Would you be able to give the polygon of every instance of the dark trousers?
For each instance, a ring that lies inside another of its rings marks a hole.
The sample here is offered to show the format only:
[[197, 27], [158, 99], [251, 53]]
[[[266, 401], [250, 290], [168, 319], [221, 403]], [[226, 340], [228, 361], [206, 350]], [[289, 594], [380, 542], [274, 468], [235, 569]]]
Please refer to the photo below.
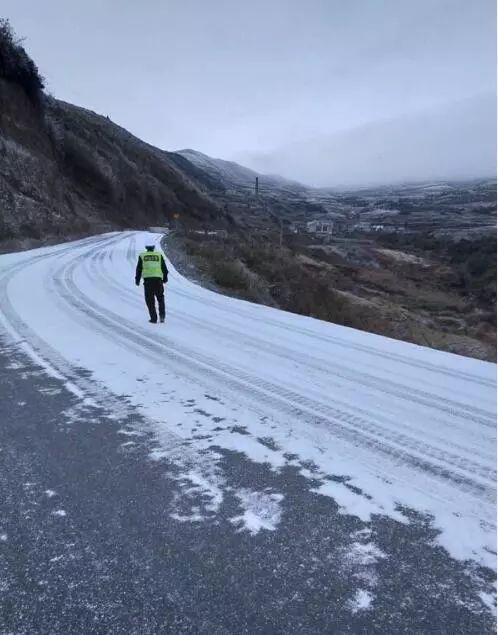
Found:
[[162, 279], [157, 277], [155, 278], [144, 278], [144, 290], [145, 300], [150, 316], [150, 320], [157, 322], [157, 315], [155, 302], [157, 297], [159, 309], [159, 317], [164, 319], [165, 315], [164, 286]]

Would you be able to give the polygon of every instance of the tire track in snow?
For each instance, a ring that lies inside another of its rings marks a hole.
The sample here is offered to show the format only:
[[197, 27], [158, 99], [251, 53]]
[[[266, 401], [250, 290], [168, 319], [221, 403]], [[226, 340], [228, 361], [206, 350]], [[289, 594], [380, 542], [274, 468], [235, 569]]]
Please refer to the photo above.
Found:
[[101, 330], [113, 339], [119, 338], [127, 342], [134, 341], [140, 349], [147, 348], [151, 357], [157, 361], [164, 363], [165, 357], [182, 365], [188, 374], [194, 371], [202, 375], [208, 372], [221, 383], [237, 392], [249, 392], [256, 401], [267, 403], [286, 414], [324, 426], [339, 437], [354, 445], [366, 446], [395, 460], [425, 471], [469, 489], [488, 499], [494, 495], [493, 483], [495, 479], [492, 471], [464, 458], [429, 447], [422, 442], [414, 443], [412, 439], [391, 433], [362, 418], [309, 399], [290, 390], [286, 390], [275, 384], [258, 378], [196, 352], [187, 351], [170, 340], [163, 344], [140, 330], [135, 325], [96, 304], [78, 288], [73, 279], [75, 268], [94, 253], [98, 247], [77, 257], [65, 265], [64, 275], [55, 281], [62, 296], [76, 308], [94, 319]]
[[[355, 385], [361, 385], [398, 398], [428, 407], [461, 419], [465, 424], [470, 421], [494, 430], [496, 426], [496, 415], [480, 408], [439, 396], [420, 389], [410, 387], [384, 378], [380, 379], [371, 375], [331, 362], [323, 363], [306, 353], [294, 351], [281, 345], [260, 338], [255, 334], [250, 337], [224, 324], [223, 329], [223, 336], [229, 336], [235, 344], [242, 342], [246, 345], [256, 350], [270, 351], [275, 355], [283, 359], [300, 362], [326, 376], [337, 377]], [[121, 295], [125, 295], [135, 301], [137, 297], [128, 288], [118, 282], [114, 283], [104, 277], [102, 271], [98, 268], [92, 268], [93, 275], [99, 278], [103, 284], [112, 285]], [[198, 328], [214, 332], [213, 325], [190, 314], [173, 309], [167, 312], [190, 322]], [[89, 259], [93, 262], [104, 263], [106, 257], [105, 253], [96, 253]], [[176, 293], [175, 289], [170, 293]]]
[[228, 312], [251, 321], [273, 326], [279, 329], [284, 329], [301, 336], [306, 335], [313, 339], [329, 343], [342, 348], [354, 350], [374, 356], [403, 364], [450, 377], [461, 379], [473, 383], [484, 386], [495, 387], [496, 383], [492, 380], [432, 363], [407, 357], [401, 354], [382, 350], [366, 345], [344, 340], [338, 337], [324, 335], [305, 327], [297, 327], [272, 318], [267, 315], [263, 318], [235, 307], [235, 303], [227, 302], [222, 305], [214, 299], [208, 297], [207, 292], [201, 298], [184, 290], [175, 289], [174, 293], [201, 304], [207, 304], [223, 312]]
[[[113, 281], [103, 273], [102, 266], [106, 258], [105, 253], [97, 252], [88, 259], [89, 264], [88, 275], [93, 280], [97, 280], [104, 287], [117, 294], [121, 297], [125, 296], [129, 299], [129, 303], [137, 307], [143, 304], [136, 295], [125, 287]], [[472, 454], [473, 449], [467, 446], [463, 447], [445, 438], [439, 437], [431, 433], [431, 440], [446, 448], [450, 448], [459, 456]], [[410, 434], [413, 430], [413, 426], [408, 423], [398, 422], [394, 423], [392, 419], [388, 419], [375, 412], [375, 419], [383, 425], [397, 430], [402, 428], [415, 443], [419, 442]], [[352, 409], [359, 414], [372, 418], [372, 413], [361, 408], [345, 403], [334, 397], [334, 404], [340, 408]], [[192, 318], [187, 313], [170, 310], [168, 314], [180, 317], [183, 322], [202, 326], [206, 323]], [[494, 457], [480, 452], [480, 458], [493, 463]], [[237, 333], [234, 331], [233, 343], [236, 344], [246, 340], [236, 337]], [[462, 415], [461, 426], [470, 421]], [[449, 427], [448, 421], [439, 421], [443, 425]], [[226, 328], [224, 325], [223, 330], [223, 336], [225, 336]], [[254, 350], [258, 350], [257, 345], [253, 345]], [[273, 352], [272, 346], [267, 348]], [[286, 355], [285, 359], [292, 359]], [[434, 417], [432, 422], [438, 421]], [[210, 332], [214, 333], [212, 328]]]

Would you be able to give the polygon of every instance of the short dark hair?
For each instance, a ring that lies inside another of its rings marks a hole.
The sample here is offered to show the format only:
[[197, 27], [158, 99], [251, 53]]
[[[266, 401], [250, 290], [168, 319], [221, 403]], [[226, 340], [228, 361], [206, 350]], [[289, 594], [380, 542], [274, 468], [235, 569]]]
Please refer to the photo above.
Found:
[[153, 251], [155, 249], [154, 245], [146, 245], [146, 250], [151, 251]]

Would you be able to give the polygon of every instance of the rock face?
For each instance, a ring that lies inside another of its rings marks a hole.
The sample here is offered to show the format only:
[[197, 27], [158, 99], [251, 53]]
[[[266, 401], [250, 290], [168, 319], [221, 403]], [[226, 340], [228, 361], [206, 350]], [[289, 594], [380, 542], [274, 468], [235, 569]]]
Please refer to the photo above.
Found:
[[41, 238], [96, 231], [112, 228], [164, 225], [177, 213], [182, 219], [215, 220], [223, 222], [223, 213], [207, 192], [208, 184], [203, 182], [202, 174], [173, 154], [159, 150], [141, 141], [108, 119], [85, 109], [46, 97], [41, 104], [32, 101], [20, 85], [0, 78], [0, 241], [19, 238]]

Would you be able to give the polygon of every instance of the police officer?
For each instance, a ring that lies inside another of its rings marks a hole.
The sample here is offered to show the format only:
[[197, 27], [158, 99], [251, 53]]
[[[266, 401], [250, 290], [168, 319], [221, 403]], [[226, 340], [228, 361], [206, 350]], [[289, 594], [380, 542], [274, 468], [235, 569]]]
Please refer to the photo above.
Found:
[[136, 267], [135, 282], [138, 287], [142, 277], [144, 281], [144, 290], [145, 300], [150, 316], [150, 323], [157, 323], [156, 298], [158, 303], [160, 322], [165, 322], [165, 316], [164, 285], [167, 282], [168, 272], [164, 258], [161, 252], [155, 249], [154, 245], [147, 245], [144, 252], [140, 253]]

